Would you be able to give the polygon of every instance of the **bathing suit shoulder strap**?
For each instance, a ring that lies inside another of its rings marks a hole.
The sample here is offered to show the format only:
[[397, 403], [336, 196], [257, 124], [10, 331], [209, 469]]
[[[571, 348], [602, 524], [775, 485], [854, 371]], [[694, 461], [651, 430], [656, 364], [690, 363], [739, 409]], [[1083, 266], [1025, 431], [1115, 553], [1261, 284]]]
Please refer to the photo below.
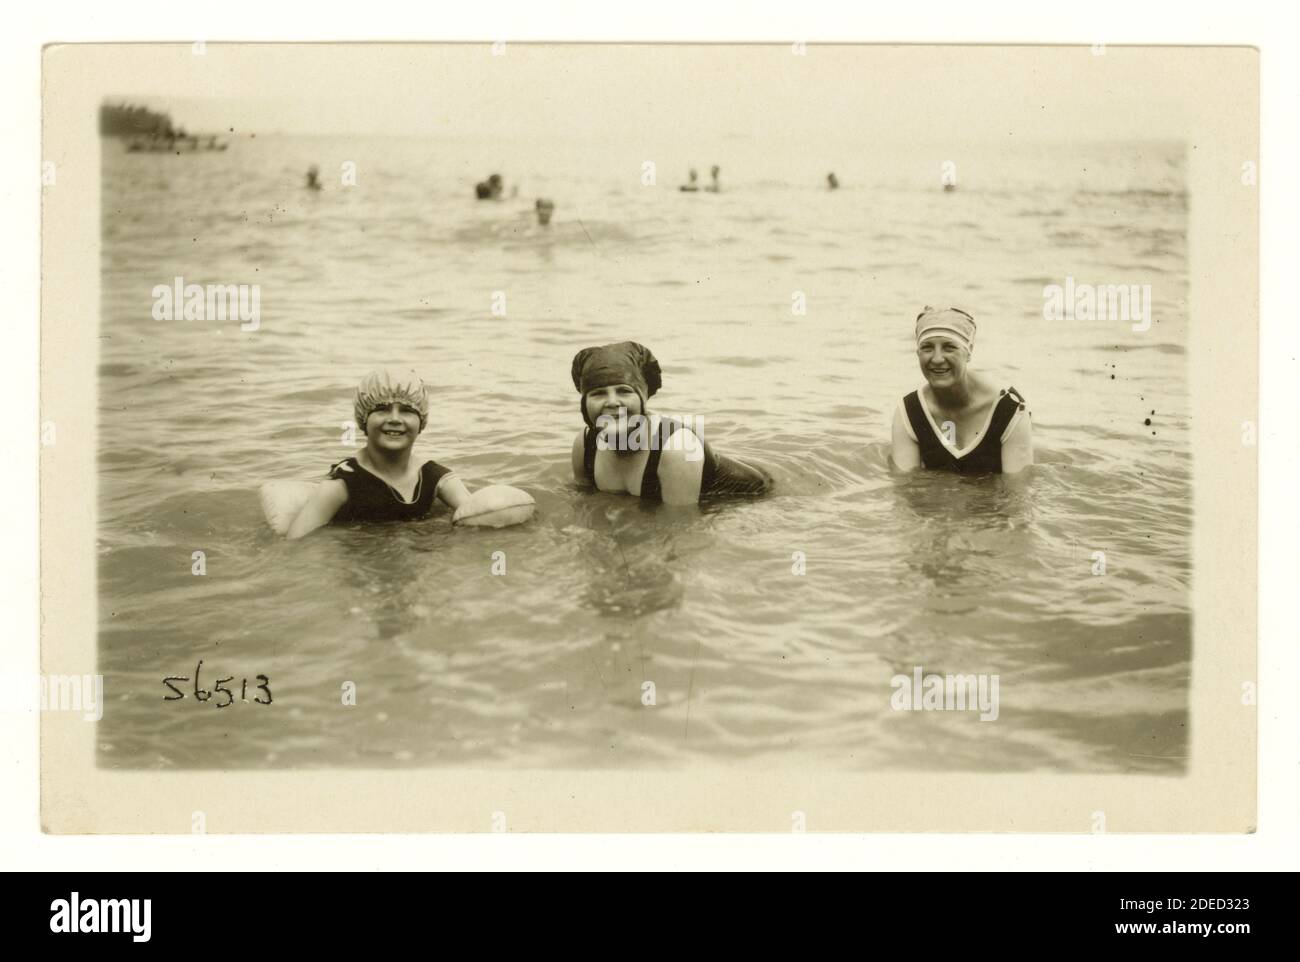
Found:
[[422, 464], [421, 472], [424, 489], [428, 491], [430, 502], [436, 495], [437, 489], [443, 479], [452, 473], [452, 469], [441, 465], [431, 459]]
[[349, 457], [331, 465], [327, 477], [331, 480], [342, 480], [350, 487], [352, 486], [348, 483], [358, 475], [358, 463], [355, 457]]
[[903, 422], [905, 430], [911, 440], [919, 445], [919, 439], [914, 425], [905, 403], [905, 398], [900, 398], [897, 409], [903, 413]]
[[332, 522], [339, 523], [354, 520], [366, 512], [365, 504], [368, 491], [367, 477], [361, 469], [355, 457], [348, 457], [332, 465], [328, 475], [329, 480], [343, 481], [346, 491], [346, 498], [344, 503], [332, 518]]
[[594, 484], [595, 480], [595, 460], [597, 448], [596, 444], [597, 440], [596, 433], [591, 427], [587, 427], [584, 434], [583, 449], [583, 463], [587, 481]]
[[985, 439], [994, 438], [999, 447], [1012, 423], [1026, 408], [1026, 403], [1022, 395], [1013, 386], [1001, 392]]
[[652, 444], [642, 478], [640, 496], [643, 500], [662, 501], [662, 492], [658, 472], [662, 451], [669, 438], [681, 425], [675, 420], [661, 416], [658, 428], [658, 441]]

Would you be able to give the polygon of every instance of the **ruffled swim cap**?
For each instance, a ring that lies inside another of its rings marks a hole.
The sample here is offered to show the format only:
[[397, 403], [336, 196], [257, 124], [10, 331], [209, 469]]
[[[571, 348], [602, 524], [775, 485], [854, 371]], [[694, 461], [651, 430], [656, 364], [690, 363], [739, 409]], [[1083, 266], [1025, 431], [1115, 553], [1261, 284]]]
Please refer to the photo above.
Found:
[[364, 433], [369, 415], [375, 411], [395, 403], [408, 404], [420, 413], [420, 431], [424, 430], [427, 424], [429, 407], [426, 386], [422, 380], [415, 378], [408, 384], [393, 382], [387, 372], [381, 373], [372, 372], [363, 379], [357, 389], [354, 405], [354, 415], [357, 423]]
[[955, 308], [937, 309], [927, 305], [917, 317], [916, 324], [916, 338], [918, 346], [926, 337], [940, 335], [948, 337], [962, 344], [968, 352], [973, 351], [976, 329], [974, 318], [965, 312]]
[[571, 374], [574, 385], [581, 395], [580, 406], [585, 421], [591, 423], [587, 415], [585, 396], [588, 391], [615, 384], [628, 384], [641, 397], [643, 414], [647, 399], [655, 394], [662, 385], [661, 368], [651, 351], [637, 342], [626, 341], [613, 344], [586, 348], [576, 354], [572, 363]]

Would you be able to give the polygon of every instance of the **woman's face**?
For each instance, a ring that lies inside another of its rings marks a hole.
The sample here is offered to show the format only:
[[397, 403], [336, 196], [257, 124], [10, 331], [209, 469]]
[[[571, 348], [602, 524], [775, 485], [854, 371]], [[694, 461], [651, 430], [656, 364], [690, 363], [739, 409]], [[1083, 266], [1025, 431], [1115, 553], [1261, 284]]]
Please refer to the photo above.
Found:
[[390, 405], [376, 409], [367, 416], [366, 433], [368, 443], [379, 449], [389, 451], [400, 451], [410, 448], [420, 432], [420, 415], [418, 410], [410, 404], [395, 402]]
[[584, 397], [586, 412], [590, 421], [595, 424], [602, 415], [617, 419], [621, 409], [629, 419], [633, 415], [644, 414], [639, 395], [629, 384], [615, 384], [588, 391]]
[[963, 382], [970, 356], [965, 347], [953, 339], [941, 336], [925, 338], [918, 346], [917, 355], [921, 371], [932, 387], [943, 389]]

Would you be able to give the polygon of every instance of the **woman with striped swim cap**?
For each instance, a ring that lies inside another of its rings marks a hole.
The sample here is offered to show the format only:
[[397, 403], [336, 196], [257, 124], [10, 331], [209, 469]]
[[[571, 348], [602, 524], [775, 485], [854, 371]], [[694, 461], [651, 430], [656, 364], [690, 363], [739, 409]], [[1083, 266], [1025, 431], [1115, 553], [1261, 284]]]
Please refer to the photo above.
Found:
[[973, 316], [958, 308], [937, 309], [928, 306], [917, 316], [915, 330], [918, 363], [927, 384], [905, 396], [895, 409], [891, 433], [891, 461], [899, 470], [936, 469], [967, 473], [1015, 473], [1033, 463], [1031, 419], [1024, 400], [1014, 387], [998, 388], [995, 383], [969, 369], [977, 329]]

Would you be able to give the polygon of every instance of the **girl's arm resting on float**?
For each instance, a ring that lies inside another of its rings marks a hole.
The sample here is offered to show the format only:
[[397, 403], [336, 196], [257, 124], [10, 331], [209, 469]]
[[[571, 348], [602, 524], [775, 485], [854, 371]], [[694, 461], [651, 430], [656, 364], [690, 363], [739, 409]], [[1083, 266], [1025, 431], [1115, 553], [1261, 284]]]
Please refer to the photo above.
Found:
[[311, 497], [299, 512], [286, 533], [286, 538], [290, 540], [297, 539], [328, 523], [347, 501], [347, 490], [345, 481], [334, 479], [321, 482]]
[[441, 500], [453, 510], [458, 509], [470, 496], [470, 492], [462, 481], [453, 474], [448, 474], [441, 479], [436, 490], [436, 497]]
[[585, 430], [579, 430], [572, 449], [572, 468], [575, 481], [584, 482], [591, 480], [586, 475], [584, 459], [584, 450]]
[[1026, 411], [1018, 420], [1011, 433], [1002, 443], [1002, 465], [1004, 474], [1016, 473], [1033, 464], [1032, 430], [1030, 417]]
[[704, 462], [703, 447], [697, 436], [688, 428], [682, 428], [675, 432], [661, 454], [658, 472], [663, 504], [671, 506], [695, 505], [699, 502]]
[[[908, 434], [901, 405], [896, 407], [891, 430], [891, 441], [890, 460], [894, 467], [901, 471], [912, 471], [920, 468], [921, 462], [919, 445]], [[1004, 462], [1006, 450], [1004, 445]]]

